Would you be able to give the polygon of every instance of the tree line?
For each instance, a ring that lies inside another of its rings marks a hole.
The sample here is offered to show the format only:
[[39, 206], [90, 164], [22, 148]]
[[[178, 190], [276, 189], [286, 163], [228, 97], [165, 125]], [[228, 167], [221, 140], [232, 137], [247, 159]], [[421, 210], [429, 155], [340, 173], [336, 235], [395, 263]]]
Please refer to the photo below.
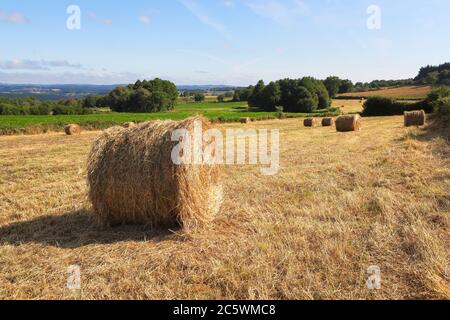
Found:
[[[445, 63], [438, 66], [428, 66], [421, 68], [418, 75], [415, 79], [394, 80], [376, 80], [366, 83], [360, 82], [354, 83], [350, 80], [333, 76], [320, 80], [310, 77], [306, 77], [299, 79], [284, 79], [271, 82], [266, 85], [261, 79], [256, 85], [243, 88], [238, 88], [231, 92], [220, 94], [217, 98], [218, 102], [222, 102], [231, 97], [233, 101], [246, 101], [251, 109], [266, 111], [304, 112], [309, 112], [330, 107], [332, 98], [340, 94], [351, 92], [373, 90], [385, 87], [413, 85], [417, 84], [426, 85], [450, 85], [450, 63]], [[83, 99], [70, 98], [57, 101], [43, 101], [32, 97], [11, 99], [12, 98], [0, 98], [0, 115], [16, 115], [81, 114], [92, 113], [94, 108], [108, 108], [116, 112], [156, 112], [173, 110], [180, 95], [188, 100], [199, 102], [206, 100], [204, 92], [187, 90], [180, 93], [174, 83], [157, 78], [153, 80], [139, 80], [135, 83], [113, 89], [109, 94], [102, 96], [89, 96]], [[380, 106], [383, 102], [373, 100], [373, 105]], [[396, 105], [396, 109], [401, 110], [401, 106]], [[374, 106], [373, 110], [379, 108]]]
[[33, 97], [19, 98], [12, 99], [0, 97], [0, 115], [51, 115], [49, 114], [58, 115], [65, 115], [88, 114], [93, 112], [91, 110], [83, 108], [83, 101], [79, 99], [65, 99], [58, 101], [46, 101], [37, 99]]
[[429, 65], [420, 69], [418, 76], [414, 80], [417, 84], [432, 85], [441, 85], [450, 86], [450, 63], [445, 63], [437, 66], [431, 66]]
[[323, 81], [310, 77], [305, 77], [301, 79], [284, 79], [272, 82], [266, 85], [262, 79], [254, 86], [250, 86], [246, 88], [236, 89], [233, 100], [236, 101], [247, 101], [250, 108], [265, 111], [278, 111], [281, 109], [285, 112], [312, 112], [316, 110], [329, 108], [331, 104], [331, 100], [330, 95]]

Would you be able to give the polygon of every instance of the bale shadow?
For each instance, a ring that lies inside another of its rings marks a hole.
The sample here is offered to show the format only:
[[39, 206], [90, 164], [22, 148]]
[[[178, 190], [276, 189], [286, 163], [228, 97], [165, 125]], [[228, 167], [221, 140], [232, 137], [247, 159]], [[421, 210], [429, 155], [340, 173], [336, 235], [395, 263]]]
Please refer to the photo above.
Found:
[[[39, 217], [33, 220], [15, 223], [0, 227], [0, 244], [7, 244], [19, 246], [25, 243], [36, 243], [63, 248], [73, 249], [96, 244], [110, 244], [127, 241], [146, 241], [159, 242], [167, 240], [180, 240], [180, 237], [168, 229], [152, 229], [148, 227], [141, 226], [127, 225], [110, 228], [101, 228], [93, 220], [89, 211], [84, 209], [78, 211], [66, 213], [62, 215], [54, 216], [47, 216]], [[176, 226], [173, 230], [177, 231]]]

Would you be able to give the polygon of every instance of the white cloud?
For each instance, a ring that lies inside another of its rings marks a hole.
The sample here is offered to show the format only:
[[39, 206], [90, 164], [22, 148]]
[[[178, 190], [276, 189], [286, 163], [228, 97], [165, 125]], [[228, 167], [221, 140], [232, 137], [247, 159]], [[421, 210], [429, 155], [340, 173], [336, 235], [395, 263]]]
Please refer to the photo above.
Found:
[[99, 18], [96, 13], [96, 12], [91, 11], [87, 13], [89, 18], [93, 21], [97, 23], [99, 23], [105, 25], [112, 25], [113, 22], [112, 19]]
[[73, 64], [65, 60], [38, 60], [16, 59], [5, 61], [0, 61], [0, 69], [5, 70], [49, 70], [52, 68], [73, 68], [78, 69], [82, 68], [82, 64]]
[[22, 13], [18, 12], [7, 13], [3, 11], [0, 11], [0, 21], [7, 22], [15, 24], [24, 24], [29, 22], [29, 21]]
[[201, 22], [211, 28], [223, 34], [226, 30], [225, 26], [221, 23], [210, 16], [210, 14], [206, 12], [204, 8], [200, 6], [196, 0], [179, 0], [180, 3], [186, 8]]
[[309, 9], [307, 5], [304, 1], [300, 0], [294, 0], [286, 4], [279, 1], [273, 0], [253, 0], [248, 2], [247, 1], [247, 6], [256, 14], [264, 18], [269, 19], [282, 26], [286, 27], [291, 25], [296, 17], [309, 13]]
[[138, 19], [143, 23], [149, 25], [151, 21], [151, 18], [149, 16], [145, 15], [140, 15]]
[[223, 0], [223, 5], [230, 8], [235, 6], [235, 3], [234, 2], [229, 0], [225, 0], [224, 2]]

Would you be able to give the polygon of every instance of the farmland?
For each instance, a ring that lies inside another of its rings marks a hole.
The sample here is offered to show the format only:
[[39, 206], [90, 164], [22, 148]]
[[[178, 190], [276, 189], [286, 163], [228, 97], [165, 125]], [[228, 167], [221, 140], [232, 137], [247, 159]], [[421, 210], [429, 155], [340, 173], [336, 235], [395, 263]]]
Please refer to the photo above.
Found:
[[423, 99], [431, 92], [432, 88], [429, 86], [405, 86], [401, 87], [397, 87], [385, 88], [377, 90], [360, 92], [345, 93], [339, 96], [343, 98], [348, 97], [364, 97], [379, 96], [392, 98], [405, 100], [412, 99], [410, 100], [419, 99]]
[[[448, 136], [425, 129], [404, 129], [402, 117], [364, 118], [362, 132], [339, 134], [332, 128], [304, 128], [299, 119], [253, 122], [248, 128], [280, 129], [281, 169], [277, 176], [263, 177], [256, 166], [246, 165], [226, 166], [223, 181], [225, 189], [224, 205], [209, 229], [192, 232], [155, 230], [134, 226], [101, 229], [94, 224], [90, 204], [86, 196], [86, 160], [92, 141], [99, 135], [98, 131], [84, 132], [81, 136], [69, 137], [59, 133], [40, 135], [0, 137], [0, 237], [0, 299], [345, 299], [449, 298], [448, 263], [449, 259], [450, 159]], [[73, 292], [66, 289], [67, 267], [74, 264], [81, 266], [82, 291]], [[368, 290], [366, 286], [367, 268], [373, 265], [379, 266], [382, 273], [382, 290]], [[220, 130], [242, 127], [238, 124], [214, 124]], [[194, 111], [185, 106], [186, 114]]]
[[[106, 112], [97, 114], [83, 115], [68, 115], [26, 116], [0, 116], [0, 134], [9, 134], [28, 133], [26, 134], [41, 133], [51, 131], [62, 131], [65, 125], [72, 123], [76, 123], [88, 130], [97, 129], [101, 129], [131, 121], [140, 122], [158, 119], [163, 120], [169, 119], [176, 120], [181, 120], [193, 115], [200, 114], [212, 120], [216, 120], [220, 118], [226, 122], [232, 122], [237, 121], [242, 117], [249, 117], [256, 120], [260, 120], [277, 117], [275, 112], [255, 112], [249, 111], [246, 102], [227, 102], [223, 103], [211, 102], [205, 102], [201, 103], [196, 103], [178, 104], [173, 111], [153, 113], [122, 113]], [[338, 113], [325, 110], [315, 112], [318, 116], [323, 115], [335, 115]], [[312, 114], [297, 113], [295, 114], [290, 114], [289, 117], [304, 117]]]

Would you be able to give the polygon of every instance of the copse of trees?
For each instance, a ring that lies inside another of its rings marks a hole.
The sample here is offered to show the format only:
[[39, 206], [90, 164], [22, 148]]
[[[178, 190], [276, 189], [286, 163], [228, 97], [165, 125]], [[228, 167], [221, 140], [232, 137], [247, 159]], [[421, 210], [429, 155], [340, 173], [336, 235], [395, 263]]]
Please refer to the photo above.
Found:
[[318, 109], [325, 109], [331, 106], [331, 100], [328, 92], [322, 81], [310, 77], [306, 77], [301, 79], [285, 79], [265, 85], [261, 79], [252, 90], [248, 98], [248, 103], [250, 108], [256, 108], [265, 111], [276, 112], [278, 106], [283, 108], [284, 112], [311, 112]]
[[347, 93], [353, 91], [354, 85], [352, 81], [347, 79], [343, 80], [338, 77], [334, 76], [329, 76], [331, 77], [326, 78], [323, 82], [331, 98], [334, 98], [339, 94]]
[[235, 102], [244, 101], [248, 101], [248, 99], [252, 93], [253, 91], [253, 86], [248, 86], [250, 87], [237, 89], [234, 91], [233, 100]]
[[418, 76], [414, 79], [418, 84], [429, 85], [450, 85], [450, 63], [445, 63], [437, 66], [433, 66], [429, 65], [420, 69]]
[[77, 99], [65, 99], [58, 101], [45, 101], [30, 97], [24, 98], [15, 98], [17, 99], [0, 98], [0, 115], [51, 115], [49, 114], [58, 115], [67, 115], [86, 114], [91, 113], [89, 110], [82, 107], [82, 101]]
[[131, 84], [125, 87], [117, 87], [109, 94], [103, 103], [108, 105], [113, 111], [120, 112], [136, 112], [141, 113], [165, 111], [174, 109], [178, 96], [178, 92], [176, 87], [172, 82], [158, 79], [148, 81], [146, 80], [142, 81], [138, 80], [135, 84]]
[[205, 98], [205, 94], [201, 93], [196, 93], [194, 96], [194, 101], [197, 102], [201, 102], [205, 101], [206, 97]]

